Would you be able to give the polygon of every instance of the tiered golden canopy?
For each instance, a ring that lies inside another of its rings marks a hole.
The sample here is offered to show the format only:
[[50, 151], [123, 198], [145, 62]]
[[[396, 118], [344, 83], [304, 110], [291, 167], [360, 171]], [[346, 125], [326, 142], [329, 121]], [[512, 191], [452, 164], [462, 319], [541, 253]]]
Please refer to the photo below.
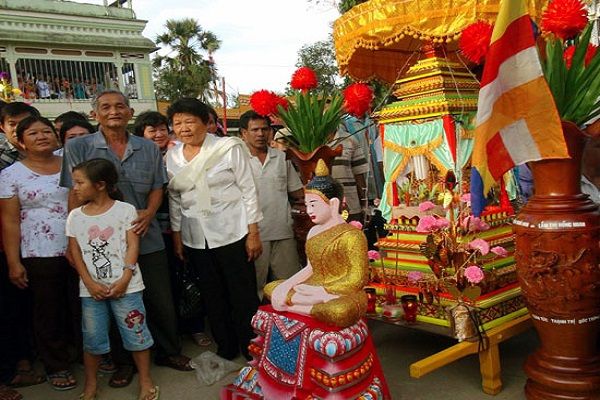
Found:
[[[420, 48], [423, 41], [431, 41], [435, 43], [445, 43], [449, 52], [455, 51], [460, 32], [470, 24], [478, 20], [494, 21], [498, 12], [500, 0], [371, 0], [354, 7], [335, 21], [333, 34], [337, 60], [342, 75], [348, 75], [356, 80], [368, 80], [374, 78], [393, 84], [398, 78], [399, 72], [410, 65], [406, 65], [411, 56], [410, 64], [414, 64], [418, 58], [412, 55]], [[528, 0], [530, 16], [536, 20], [541, 16], [542, 8], [549, 0]]]

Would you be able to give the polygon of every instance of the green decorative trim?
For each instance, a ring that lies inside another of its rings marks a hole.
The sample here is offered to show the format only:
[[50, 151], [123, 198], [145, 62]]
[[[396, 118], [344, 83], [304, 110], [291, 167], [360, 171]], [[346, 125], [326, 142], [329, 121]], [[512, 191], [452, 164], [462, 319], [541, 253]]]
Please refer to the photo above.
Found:
[[515, 319], [524, 315], [528, 314], [528, 308], [523, 308], [514, 312], [493, 320], [482, 325], [485, 330], [489, 330], [498, 326], [504, 323]]

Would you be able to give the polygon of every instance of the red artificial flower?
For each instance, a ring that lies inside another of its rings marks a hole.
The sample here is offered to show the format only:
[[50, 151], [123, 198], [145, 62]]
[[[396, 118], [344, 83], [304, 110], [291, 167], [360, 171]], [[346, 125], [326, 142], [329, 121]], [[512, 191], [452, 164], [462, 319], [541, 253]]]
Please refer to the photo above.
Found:
[[362, 118], [370, 109], [373, 98], [373, 91], [369, 86], [363, 83], [355, 83], [350, 85], [343, 91], [344, 103], [344, 109], [350, 114], [356, 117]]
[[306, 91], [317, 87], [317, 77], [315, 72], [311, 68], [307, 67], [301, 67], [293, 73], [290, 84], [293, 89], [298, 90]]
[[251, 106], [254, 111], [263, 116], [267, 116], [277, 114], [279, 105], [287, 109], [288, 104], [286, 99], [278, 95], [273, 92], [266, 90], [260, 90], [252, 94], [249, 101]]
[[462, 32], [459, 42], [459, 47], [463, 55], [470, 61], [477, 64], [481, 64], [484, 60], [489, 49], [493, 30], [493, 26], [489, 23], [484, 21], [478, 21], [466, 27]]
[[572, 38], [579, 34], [585, 27], [588, 24], [587, 11], [583, 2], [579, 0], [552, 0], [547, 6], [546, 10], [542, 14], [541, 26], [543, 32], [555, 34], [553, 35], [564, 40]]
[[[563, 54], [563, 57], [565, 61], [567, 68], [570, 69], [576, 48], [576, 46], [572, 45], [566, 48]], [[594, 57], [598, 47], [590, 43], [588, 45], [584, 59], [584, 64], [586, 68]]]

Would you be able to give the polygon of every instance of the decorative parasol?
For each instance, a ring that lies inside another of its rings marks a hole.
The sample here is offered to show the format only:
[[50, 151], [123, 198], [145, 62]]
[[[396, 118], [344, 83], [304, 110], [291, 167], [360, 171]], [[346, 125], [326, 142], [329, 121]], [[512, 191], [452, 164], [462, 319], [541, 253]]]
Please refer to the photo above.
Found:
[[[455, 56], [461, 31], [470, 24], [478, 20], [494, 21], [498, 12], [500, 0], [371, 0], [354, 7], [335, 21], [333, 34], [337, 61], [342, 75], [348, 75], [356, 80], [378, 79], [392, 84], [398, 79], [398, 75], [407, 65], [409, 61], [416, 62], [419, 57], [409, 60], [420, 49], [423, 42], [444, 43], [451, 58]], [[529, 12], [534, 21], [541, 17], [542, 8], [549, 0], [529, 0]]]

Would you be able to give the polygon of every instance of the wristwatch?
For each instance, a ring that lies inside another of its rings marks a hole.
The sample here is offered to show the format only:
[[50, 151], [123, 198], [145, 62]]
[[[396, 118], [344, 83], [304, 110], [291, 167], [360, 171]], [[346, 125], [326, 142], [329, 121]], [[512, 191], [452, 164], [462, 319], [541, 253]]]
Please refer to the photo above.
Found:
[[123, 270], [131, 270], [133, 275], [135, 275], [137, 270], [138, 265], [137, 263], [135, 264], [127, 264], [123, 266]]

